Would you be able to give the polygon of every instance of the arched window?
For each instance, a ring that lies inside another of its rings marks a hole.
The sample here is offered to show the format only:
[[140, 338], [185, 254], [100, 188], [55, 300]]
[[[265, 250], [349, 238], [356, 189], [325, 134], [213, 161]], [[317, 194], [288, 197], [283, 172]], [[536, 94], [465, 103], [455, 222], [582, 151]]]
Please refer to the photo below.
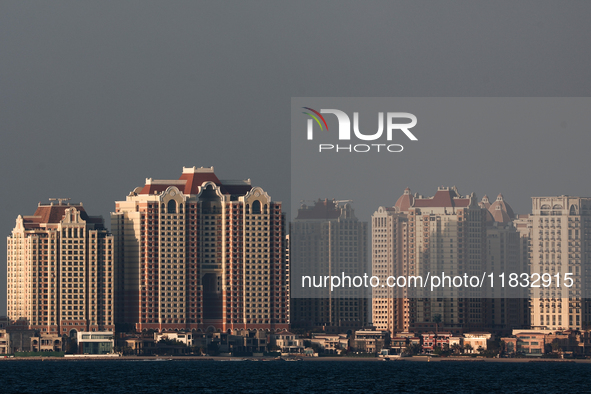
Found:
[[570, 210], [569, 214], [571, 215], [575, 215], [577, 214], [576, 209], [576, 205], [572, 205], [570, 206]]
[[170, 200], [167, 205], [167, 211], [170, 215], [172, 213], [176, 213], [176, 202], [174, 200]]
[[255, 200], [252, 205], [252, 214], [261, 214], [261, 205], [260, 201], [256, 200]]

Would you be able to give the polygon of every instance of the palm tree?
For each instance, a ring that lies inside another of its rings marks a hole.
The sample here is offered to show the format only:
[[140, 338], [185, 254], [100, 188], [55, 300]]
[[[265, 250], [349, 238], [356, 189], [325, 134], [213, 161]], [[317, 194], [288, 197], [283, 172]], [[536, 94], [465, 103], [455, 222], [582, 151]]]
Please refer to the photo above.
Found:
[[455, 343], [451, 346], [451, 350], [456, 354], [459, 354], [462, 349], [462, 347], [459, 343]]
[[473, 348], [470, 344], [466, 344], [464, 347], [464, 348], [469, 354], [473, 349]]
[[556, 337], [551, 343], [552, 352], [556, 353], [560, 353], [562, 350], [560, 346], [560, 343], [558, 339]]
[[433, 317], [433, 322], [437, 323], [436, 324], [436, 333], [438, 333], [438, 324], [441, 322], [442, 318], [440, 314], [435, 314]]

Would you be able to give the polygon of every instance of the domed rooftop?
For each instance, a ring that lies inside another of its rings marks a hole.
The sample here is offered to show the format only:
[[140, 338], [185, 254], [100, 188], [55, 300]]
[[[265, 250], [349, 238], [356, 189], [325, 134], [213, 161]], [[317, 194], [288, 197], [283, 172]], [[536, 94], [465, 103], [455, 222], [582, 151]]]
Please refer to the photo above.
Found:
[[492, 214], [494, 221], [504, 223], [506, 223], [511, 221], [516, 217], [512, 209], [509, 204], [504, 201], [502, 194], [499, 194], [496, 200], [488, 209], [491, 214]]
[[479, 201], [479, 206], [482, 208], [489, 209], [491, 205], [489, 201], [489, 199], [487, 195], [484, 195], [484, 196], [480, 202]]
[[399, 210], [397, 211], [408, 211], [409, 208], [413, 206], [414, 202], [414, 198], [411, 193], [411, 190], [407, 187], [404, 191], [403, 195], [397, 200], [394, 206]]

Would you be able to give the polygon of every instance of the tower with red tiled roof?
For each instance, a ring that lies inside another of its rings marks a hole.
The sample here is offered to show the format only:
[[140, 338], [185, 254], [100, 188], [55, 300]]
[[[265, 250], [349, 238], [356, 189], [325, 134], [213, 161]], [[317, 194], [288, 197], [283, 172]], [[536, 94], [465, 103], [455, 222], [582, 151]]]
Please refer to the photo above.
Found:
[[285, 221], [280, 202], [276, 202], [261, 188], [252, 186], [250, 180], [238, 181], [219, 180], [212, 168], [184, 168], [178, 180], [160, 180], [146, 179], [145, 186], [136, 188], [125, 200], [116, 202], [116, 211], [111, 215], [112, 229], [116, 241], [118, 282], [117, 322], [134, 324], [137, 330], [151, 329], [160, 330], [183, 329], [207, 330], [252, 329], [288, 329], [288, 275], [284, 257]]
[[[383, 281], [390, 275], [399, 276], [425, 275], [430, 272], [478, 275], [494, 272], [527, 272], [527, 260], [522, 257], [519, 234], [511, 222], [516, 215], [500, 193], [492, 205], [486, 195], [478, 204], [474, 195], [462, 196], [455, 187], [439, 187], [434, 196], [426, 198], [418, 195], [412, 196], [408, 187], [392, 208], [381, 207], [374, 213], [372, 225], [373, 261], [373, 273]], [[499, 286], [489, 293], [459, 291], [451, 298], [449, 293], [437, 298], [430, 293], [418, 300], [411, 297], [408, 288], [374, 288], [373, 311], [374, 323], [378, 328], [392, 330], [410, 330], [419, 331], [435, 329], [433, 322], [435, 316], [442, 321], [438, 326], [454, 331], [479, 329], [504, 330], [523, 325], [527, 322], [527, 301], [524, 296], [518, 297], [514, 292], [510, 294]]]
[[7, 307], [8, 317], [47, 334], [69, 335], [76, 331], [98, 331], [114, 329], [113, 308], [113, 257], [112, 250], [113, 238], [105, 229], [102, 217], [89, 216], [82, 205], [63, 204], [61, 200], [58, 204], [39, 204], [33, 216], [18, 216], [15, 227], [7, 240], [8, 255], [7, 260]]
[[511, 221], [515, 218], [515, 214], [510, 206], [504, 199], [503, 195], [499, 194], [495, 202], [488, 207], [488, 209], [492, 216], [495, 222], [503, 223], [507, 223]]
[[[522, 242], [518, 231], [512, 222], [516, 217], [511, 207], [504, 199], [503, 195], [499, 194], [492, 205], [486, 195], [479, 204], [486, 212], [487, 255], [485, 272], [499, 273], [528, 272], [527, 261], [520, 251]], [[527, 314], [528, 304], [526, 294], [519, 294], [519, 290], [499, 287], [490, 293], [491, 297], [486, 300], [487, 306], [487, 319], [490, 327], [499, 330], [508, 330], [526, 325], [528, 320]]]
[[[437, 272], [466, 273], [481, 272], [486, 263], [486, 210], [479, 207], [475, 195], [461, 196], [456, 187], [440, 187], [432, 197], [412, 196], [408, 187], [393, 208], [380, 207], [372, 217], [372, 274], [380, 278], [380, 283], [386, 283], [388, 276], [426, 276]], [[395, 331], [427, 331], [435, 329], [434, 321], [440, 319], [440, 326], [455, 332], [483, 327], [487, 324], [482, 302], [461, 288], [451, 299], [449, 292], [441, 294], [430, 292], [411, 298], [406, 288], [398, 289], [377, 287], [373, 289], [373, 323], [379, 329]]]

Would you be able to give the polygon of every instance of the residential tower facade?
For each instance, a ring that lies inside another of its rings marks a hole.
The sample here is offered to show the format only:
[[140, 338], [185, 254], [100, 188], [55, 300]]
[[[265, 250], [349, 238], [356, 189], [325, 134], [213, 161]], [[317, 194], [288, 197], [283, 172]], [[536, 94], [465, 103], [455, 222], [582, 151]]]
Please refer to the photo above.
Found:
[[114, 330], [113, 238], [105, 228], [103, 218], [89, 216], [82, 205], [64, 204], [60, 198], [60, 203], [40, 204], [33, 216], [18, 216], [15, 227], [7, 240], [7, 311], [9, 319], [46, 334], [68, 335], [83, 331]]
[[176, 180], [160, 180], [146, 179], [146, 184], [133, 190], [125, 200], [116, 202], [116, 210], [111, 216], [111, 223], [116, 245], [118, 281], [117, 314], [118, 322], [133, 324], [137, 330], [166, 330], [183, 329], [208, 330], [255, 329], [287, 329], [289, 325], [287, 271], [284, 254], [285, 220], [280, 201], [275, 203], [263, 189], [252, 186], [250, 180], [240, 181], [219, 180], [212, 168], [184, 168], [181, 177]]

